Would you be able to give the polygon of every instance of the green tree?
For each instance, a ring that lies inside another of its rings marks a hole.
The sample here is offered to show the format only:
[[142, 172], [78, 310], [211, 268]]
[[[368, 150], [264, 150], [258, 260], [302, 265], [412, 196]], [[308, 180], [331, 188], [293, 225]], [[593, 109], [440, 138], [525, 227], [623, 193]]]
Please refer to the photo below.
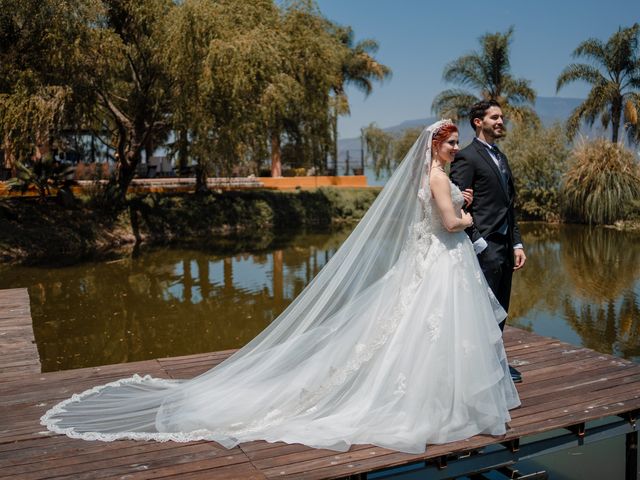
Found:
[[378, 127], [375, 123], [371, 123], [370, 125], [362, 129], [362, 133], [366, 147], [368, 156], [371, 158], [376, 176], [379, 179], [382, 173], [391, 174], [394, 170], [404, 158], [421, 133], [422, 128], [408, 128], [396, 135], [386, 132]]
[[267, 129], [270, 135], [271, 168], [272, 176], [279, 176], [282, 172], [283, 143], [296, 159], [294, 166], [321, 165], [329, 149], [331, 134], [329, 118], [331, 105], [330, 92], [339, 72], [341, 57], [340, 47], [328, 29], [328, 21], [322, 17], [314, 2], [300, 1], [287, 4], [281, 8], [281, 15], [278, 27], [280, 42], [280, 55], [277, 73], [271, 78], [264, 95], [262, 103]]
[[488, 33], [480, 37], [481, 50], [462, 56], [448, 64], [444, 69], [443, 80], [472, 89], [472, 91], [461, 88], [446, 90], [437, 95], [432, 104], [432, 111], [442, 118], [451, 118], [457, 121], [468, 117], [468, 109], [474, 103], [480, 100], [496, 100], [502, 105], [506, 115], [515, 121], [537, 121], [537, 116], [532, 107], [536, 98], [536, 92], [531, 88], [529, 80], [515, 78], [511, 73], [509, 50], [514, 30], [512, 26], [504, 33]]
[[366, 39], [356, 43], [352, 27], [335, 27], [335, 34], [344, 50], [343, 58], [340, 73], [333, 88], [334, 92], [332, 114], [332, 131], [333, 135], [332, 156], [337, 163], [338, 153], [337, 149], [338, 131], [338, 115], [350, 115], [349, 101], [346, 92], [346, 85], [353, 85], [367, 96], [372, 93], [374, 80], [381, 82], [391, 77], [391, 68], [377, 61], [373, 55], [377, 52], [379, 45], [375, 40]]
[[404, 129], [394, 140], [393, 145], [393, 155], [396, 165], [402, 161], [422, 132], [423, 128], [418, 127]]
[[367, 152], [372, 161], [375, 174], [378, 179], [383, 172], [390, 173], [395, 166], [393, 162], [393, 136], [378, 127], [374, 122], [365, 127], [362, 131]]
[[634, 138], [639, 139], [638, 130], [638, 113], [640, 109], [640, 56], [638, 50], [638, 37], [640, 33], [640, 27], [637, 23], [628, 28], [621, 28], [608, 39], [606, 43], [598, 39], [591, 38], [581, 43], [573, 53], [573, 57], [580, 57], [590, 60], [590, 64], [571, 64], [562, 71], [557, 81], [557, 92], [567, 84], [577, 81], [584, 81], [592, 86], [586, 100], [573, 111], [567, 123], [567, 133], [572, 139], [579, 129], [581, 121], [585, 121], [591, 127], [599, 116], [602, 126], [606, 129], [610, 124], [612, 129], [612, 141], [617, 142], [623, 118], [627, 124], [629, 131]]
[[[314, 2], [298, 1], [284, 7], [281, 28], [287, 42], [283, 72], [289, 76], [290, 80], [285, 85], [293, 80], [298, 84], [296, 95], [302, 101], [288, 104], [291, 108], [274, 122], [272, 148], [272, 166], [276, 164], [277, 142], [287, 143], [288, 152], [295, 152], [298, 159], [294, 166], [303, 167], [314, 166], [316, 170], [322, 170], [328, 156], [333, 150], [333, 128], [336, 108], [342, 110], [346, 104], [338, 105], [332, 93], [341, 82], [342, 70], [348, 51], [336, 35], [336, 26], [322, 16]], [[284, 127], [277, 133], [277, 125]]]
[[278, 11], [272, 1], [247, 2], [188, 0], [175, 9], [169, 32], [169, 45], [166, 53], [173, 81], [173, 125], [177, 135], [175, 149], [182, 165], [188, 157], [196, 161], [196, 189], [201, 191], [206, 189], [206, 179], [211, 170], [223, 175], [232, 175], [234, 168], [251, 158], [264, 155], [266, 151], [266, 139], [264, 113], [261, 102], [266, 89], [275, 75], [282, 54], [277, 33]]
[[166, 15], [175, 6], [171, 0], [122, 1], [118, 0], [61, 1], [51, 0], [18, 2], [14, 0], [2, 0], [0, 30], [3, 71], [1, 81], [0, 118], [4, 147], [11, 159], [33, 155], [36, 159], [42, 156], [61, 129], [93, 129], [104, 143], [115, 150], [117, 195], [122, 201], [145, 148], [148, 154], [166, 137], [168, 130], [168, 78], [160, 56], [165, 44]]
[[94, 42], [90, 52], [96, 59], [89, 78], [90, 94], [85, 94], [83, 100], [93, 105], [92, 124], [101, 130], [108, 129], [110, 138], [104, 141], [114, 146], [117, 165], [116, 176], [118, 200], [123, 201], [129, 185], [135, 174], [144, 150], [149, 153], [166, 138], [170, 125], [169, 120], [170, 78], [163, 54], [166, 44], [167, 19], [172, 8], [177, 8], [171, 0], [102, 0], [105, 11], [94, 31]]
[[241, 2], [230, 0], [141, 0], [52, 0], [34, 1], [0, 0], [0, 58], [3, 68], [0, 74], [0, 133], [7, 158], [31, 158], [42, 145], [51, 145], [58, 131], [73, 129], [91, 130], [114, 155], [116, 173], [109, 190], [121, 203], [145, 151], [148, 157], [174, 133], [171, 147], [182, 167], [195, 160], [198, 189], [205, 189], [207, 174], [230, 175], [251, 168], [271, 155], [273, 164], [279, 163], [283, 144], [291, 154], [291, 164], [323, 166], [335, 140], [336, 91], [345, 103], [344, 86], [352, 81], [369, 92], [372, 81], [389, 71], [373, 59], [374, 42], [366, 41], [353, 45], [353, 35], [349, 27], [337, 27], [322, 16], [313, 0], [299, 0], [278, 4], [272, 0]]
[[199, 161], [196, 151], [200, 138], [196, 131], [203, 122], [204, 112], [202, 106], [203, 100], [201, 82], [205, 71], [204, 64], [209, 44], [215, 35], [214, 25], [217, 14], [214, 2], [185, 0], [181, 6], [171, 11], [167, 30], [168, 44], [164, 52], [172, 82], [171, 89], [171, 121], [175, 139], [170, 145], [170, 151], [177, 160], [177, 170], [179, 175], [185, 175], [192, 160]]
[[563, 176], [566, 170], [566, 160], [569, 152], [566, 144], [566, 140], [561, 124], [556, 124], [547, 128], [532, 124], [518, 124], [509, 134], [501, 146], [509, 158], [510, 166], [513, 171], [518, 194], [517, 201], [517, 207], [527, 218], [555, 222], [561, 219], [560, 192]]
[[63, 129], [81, 117], [77, 93], [86, 85], [83, 73], [91, 69], [93, 59], [86, 52], [93, 36], [88, 24], [97, 20], [100, 5], [94, 1], [71, 0], [66, 2], [51, 0], [34, 1], [0, 0], [0, 115], [0, 137], [5, 159], [5, 167], [17, 172], [18, 163], [37, 162], [49, 154], [52, 145]]

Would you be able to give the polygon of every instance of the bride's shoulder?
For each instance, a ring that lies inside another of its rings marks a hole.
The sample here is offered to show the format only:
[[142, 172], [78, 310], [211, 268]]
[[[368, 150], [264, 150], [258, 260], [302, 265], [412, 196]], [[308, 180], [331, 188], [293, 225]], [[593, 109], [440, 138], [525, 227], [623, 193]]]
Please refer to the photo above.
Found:
[[451, 186], [449, 178], [444, 172], [434, 171], [430, 176], [430, 185], [432, 190], [450, 190]]

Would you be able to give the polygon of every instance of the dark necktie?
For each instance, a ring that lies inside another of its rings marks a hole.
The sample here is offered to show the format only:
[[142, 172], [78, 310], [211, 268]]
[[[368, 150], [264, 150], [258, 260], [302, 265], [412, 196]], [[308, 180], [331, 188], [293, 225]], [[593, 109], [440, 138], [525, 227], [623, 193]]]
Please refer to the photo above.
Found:
[[[494, 155], [497, 160], [498, 164], [498, 168], [501, 174], [501, 178], [506, 188], [509, 195], [511, 195], [511, 189], [508, 181], [509, 177], [508, 171], [506, 165], [506, 160], [504, 155], [496, 145], [490, 145], [489, 148]], [[506, 218], [505, 220], [498, 230], [502, 235], [507, 235], [508, 231], [508, 221]]]
[[493, 145], [490, 145], [489, 148], [496, 158], [498, 163], [498, 167], [502, 177], [503, 182], [508, 186], [508, 180], [509, 176], [508, 171], [506, 166], [506, 162], [504, 154], [499, 150], [497, 146]]

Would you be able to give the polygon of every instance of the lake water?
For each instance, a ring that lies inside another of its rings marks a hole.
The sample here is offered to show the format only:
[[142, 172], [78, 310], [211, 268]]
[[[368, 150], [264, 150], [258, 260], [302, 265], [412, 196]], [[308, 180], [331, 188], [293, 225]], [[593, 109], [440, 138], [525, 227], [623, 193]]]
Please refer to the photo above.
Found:
[[[259, 246], [260, 250], [231, 255], [218, 254], [213, 246], [202, 250], [173, 248], [147, 249], [136, 255], [105, 262], [90, 262], [62, 268], [4, 267], [0, 269], [0, 288], [28, 287], [36, 341], [44, 372], [236, 348], [245, 344], [274, 319], [300, 292], [336, 251], [349, 232], [335, 232], [286, 234]], [[509, 324], [640, 363], [640, 235], [607, 229], [530, 223], [522, 225], [523, 238], [527, 248], [527, 267], [515, 275]], [[554, 473], [551, 478], [623, 478], [624, 458], [624, 438], [598, 443], [598, 448], [585, 447], [543, 457], [538, 464]]]

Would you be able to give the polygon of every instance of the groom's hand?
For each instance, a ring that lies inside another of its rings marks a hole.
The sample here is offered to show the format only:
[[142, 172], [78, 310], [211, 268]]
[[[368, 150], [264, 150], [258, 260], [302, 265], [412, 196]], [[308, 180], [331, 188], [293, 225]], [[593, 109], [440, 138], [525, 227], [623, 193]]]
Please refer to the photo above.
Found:
[[524, 249], [520, 248], [516, 248], [515, 250], [514, 248], [514, 271], [517, 270], [521, 269], [524, 265], [526, 261], [526, 256], [524, 252]]
[[473, 189], [469, 188], [467, 188], [461, 192], [464, 199], [464, 204], [463, 208], [466, 208], [471, 207], [470, 206], [473, 201]]

